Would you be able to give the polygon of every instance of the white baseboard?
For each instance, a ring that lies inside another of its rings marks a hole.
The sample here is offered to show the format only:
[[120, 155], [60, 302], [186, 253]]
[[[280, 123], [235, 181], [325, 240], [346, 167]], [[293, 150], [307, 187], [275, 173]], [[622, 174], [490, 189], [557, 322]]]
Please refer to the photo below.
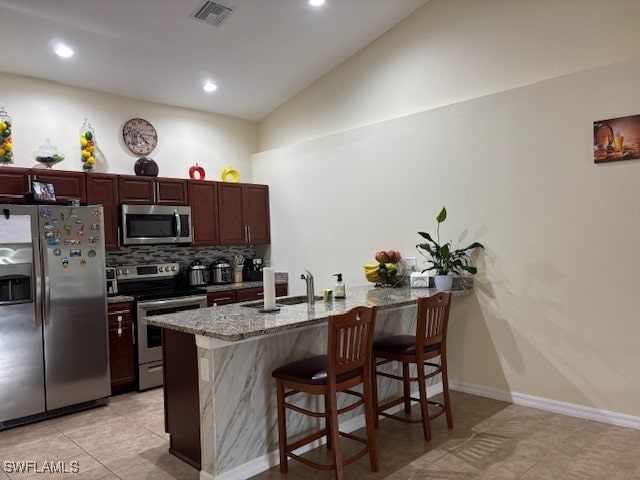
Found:
[[538, 409], [594, 421], [635, 429], [640, 429], [640, 417], [594, 408], [526, 394], [516, 392], [512, 392], [476, 385], [457, 382], [450, 382], [450, 388], [453, 390], [485, 397]]
[[[279, 451], [275, 450], [216, 476], [200, 471], [200, 480], [244, 480], [269, 469], [279, 464]], [[340, 430], [348, 433], [359, 429], [365, 426], [364, 414], [362, 414], [340, 424]], [[296, 453], [301, 454], [323, 445], [327, 439], [323, 438], [318, 440], [298, 449]], [[428, 396], [436, 395], [442, 392], [442, 383], [428, 386]], [[389, 413], [394, 413], [403, 408], [402, 405], [389, 409]]]

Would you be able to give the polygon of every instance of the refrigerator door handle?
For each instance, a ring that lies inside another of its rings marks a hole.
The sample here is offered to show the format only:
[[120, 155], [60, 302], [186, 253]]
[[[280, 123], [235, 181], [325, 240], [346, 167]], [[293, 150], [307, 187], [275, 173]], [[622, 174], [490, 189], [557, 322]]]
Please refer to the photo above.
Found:
[[43, 295], [44, 313], [43, 317], [45, 326], [50, 324], [50, 281], [48, 264], [48, 260], [46, 254], [45, 240], [43, 237], [40, 242], [41, 249], [42, 255], [43, 273], [44, 283], [42, 291], [43, 291]]
[[[33, 250], [33, 263], [35, 283], [35, 326], [38, 327], [42, 325], [42, 298], [41, 291], [42, 277], [41, 273], [42, 263], [42, 243], [38, 241], [38, 249], [36, 252], [35, 244]], [[34, 244], [37, 239], [38, 238], [34, 238]]]

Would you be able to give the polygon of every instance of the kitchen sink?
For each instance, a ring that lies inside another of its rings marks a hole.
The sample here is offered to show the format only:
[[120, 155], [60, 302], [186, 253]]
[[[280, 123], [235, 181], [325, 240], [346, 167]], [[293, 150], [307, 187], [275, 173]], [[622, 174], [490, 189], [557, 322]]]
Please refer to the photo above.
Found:
[[[282, 297], [276, 298], [276, 306], [280, 307], [290, 305], [295, 305], [305, 303], [307, 302], [307, 295], [300, 295], [302, 296]], [[263, 307], [265, 301], [261, 300], [261, 301], [252, 302], [241, 305], [244, 307], [255, 308]], [[315, 296], [315, 300], [322, 300], [323, 296]]]

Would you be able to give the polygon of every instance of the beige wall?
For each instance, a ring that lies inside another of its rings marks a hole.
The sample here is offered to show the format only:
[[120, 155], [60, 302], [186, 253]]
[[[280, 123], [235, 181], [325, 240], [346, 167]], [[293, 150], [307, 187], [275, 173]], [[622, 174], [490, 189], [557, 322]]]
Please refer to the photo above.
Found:
[[230, 117], [152, 103], [58, 84], [42, 80], [0, 73], [0, 99], [13, 119], [13, 136], [15, 151], [15, 166], [30, 167], [37, 165], [31, 154], [49, 137], [66, 157], [55, 169], [81, 170], [79, 142], [79, 129], [86, 115], [95, 128], [99, 151], [95, 171], [133, 175], [133, 166], [137, 158], [127, 150], [121, 139], [122, 125], [130, 118], [141, 117], [151, 122], [158, 132], [158, 147], [149, 155], [158, 163], [160, 176], [188, 178], [188, 168], [197, 162], [206, 170], [207, 179], [219, 180], [221, 170], [230, 165], [238, 169], [243, 181], [251, 181], [250, 155], [255, 152], [257, 143], [257, 123]]
[[302, 293], [304, 286], [297, 273], [308, 267], [316, 276], [316, 290], [333, 286], [331, 274], [342, 270], [348, 287], [364, 283], [362, 264], [371, 262], [375, 250], [392, 248], [414, 256], [418, 230], [435, 231], [434, 217], [443, 203], [451, 216], [443, 226], [443, 235], [457, 244], [477, 240], [487, 244], [487, 252], [478, 259], [477, 291], [473, 297], [456, 299], [449, 346], [453, 381], [547, 398], [640, 417], [639, 297], [636, 286], [640, 260], [634, 249], [640, 242], [639, 196], [640, 160], [595, 166], [592, 159], [592, 122], [596, 120], [640, 113], [637, 80], [640, 76], [638, 3], [630, 1], [575, 1], [549, 2], [432, 0], [426, 7], [265, 119], [260, 126], [263, 148], [274, 148], [253, 156], [254, 180], [271, 184], [272, 245], [270, 255], [276, 269], [290, 271], [292, 293]]
[[522, 86], [558, 76], [637, 57], [640, 34], [640, 2], [629, 0], [432, 0], [404, 21], [260, 121], [259, 151], [292, 144], [357, 127]]

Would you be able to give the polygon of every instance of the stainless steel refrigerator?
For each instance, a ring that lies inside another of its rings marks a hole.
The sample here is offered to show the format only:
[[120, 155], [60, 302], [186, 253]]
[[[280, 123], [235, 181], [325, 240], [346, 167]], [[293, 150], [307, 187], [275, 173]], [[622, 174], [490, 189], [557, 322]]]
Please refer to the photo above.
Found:
[[52, 205], [27, 206], [17, 205], [0, 205], [0, 430], [20, 424], [73, 410], [107, 403], [110, 391], [103, 221], [102, 207], [75, 207]]

